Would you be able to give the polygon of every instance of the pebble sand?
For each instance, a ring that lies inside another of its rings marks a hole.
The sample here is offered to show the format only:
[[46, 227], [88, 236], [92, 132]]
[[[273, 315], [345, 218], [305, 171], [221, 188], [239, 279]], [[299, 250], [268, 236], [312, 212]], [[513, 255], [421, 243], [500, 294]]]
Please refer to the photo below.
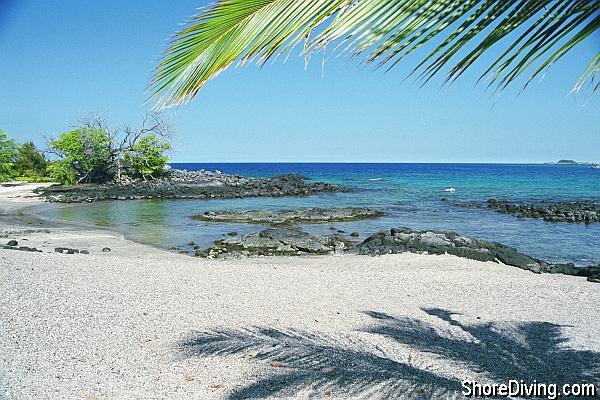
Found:
[[[50, 233], [13, 234], [5, 239], [23, 240], [44, 247], [42, 254], [0, 249], [0, 399], [207, 399], [244, 398], [460, 398], [462, 379], [503, 383], [511, 379], [555, 383], [600, 382], [600, 285], [575, 277], [532, 273], [492, 262], [485, 263], [444, 255], [401, 254], [377, 257], [361, 256], [266, 257], [223, 261], [199, 259], [147, 247], [111, 233], [53, 228]], [[46, 249], [57, 244], [88, 247], [90, 254], [58, 254]], [[17, 233], [18, 227], [1, 226]]]

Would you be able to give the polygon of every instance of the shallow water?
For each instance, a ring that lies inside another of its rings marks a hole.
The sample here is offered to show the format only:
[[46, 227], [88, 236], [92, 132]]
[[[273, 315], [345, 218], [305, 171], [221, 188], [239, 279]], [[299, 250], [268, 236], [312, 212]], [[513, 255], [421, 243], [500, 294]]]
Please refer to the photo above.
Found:
[[[361, 206], [380, 209], [387, 213], [380, 219], [334, 224], [337, 228], [349, 233], [356, 231], [363, 237], [379, 230], [402, 226], [418, 229], [452, 230], [465, 235], [497, 241], [517, 248], [522, 252], [553, 262], [573, 262], [579, 265], [600, 263], [600, 224], [583, 224], [551, 223], [536, 219], [522, 219], [484, 209], [461, 208], [451, 205], [458, 202], [483, 202], [492, 197], [514, 201], [600, 200], [600, 170], [582, 166], [558, 165], [454, 164], [255, 164], [172, 164], [176, 168], [216, 170], [248, 176], [263, 177], [283, 173], [301, 173], [313, 179], [350, 186], [361, 190], [350, 193], [321, 194], [307, 197], [260, 198], [221, 200], [156, 200], [120, 201], [50, 207], [39, 210], [43, 216], [116, 229], [133, 239], [160, 247], [185, 246], [192, 241], [204, 248], [229, 231], [248, 233], [263, 227], [241, 224], [218, 224], [191, 220], [189, 216], [207, 211], [242, 209], [283, 209], [287, 208]], [[303, 225], [305, 230], [330, 234], [329, 225]], [[456, 192], [445, 192], [450, 187], [456, 188]], [[448, 198], [447, 202], [440, 201], [442, 197]]]

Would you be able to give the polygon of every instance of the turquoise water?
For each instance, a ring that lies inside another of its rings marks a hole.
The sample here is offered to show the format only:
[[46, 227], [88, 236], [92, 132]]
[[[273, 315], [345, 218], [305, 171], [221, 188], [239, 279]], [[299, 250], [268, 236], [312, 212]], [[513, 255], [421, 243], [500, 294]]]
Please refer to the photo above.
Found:
[[[560, 224], [531, 219], [521, 219], [483, 209], [461, 208], [451, 205], [457, 202], [483, 202], [492, 197], [514, 201], [600, 200], [600, 170], [586, 166], [478, 164], [172, 164], [177, 168], [219, 170], [225, 173], [236, 173], [247, 176], [263, 177], [283, 173], [301, 173], [313, 179], [350, 186], [360, 190], [350, 193], [321, 194], [308, 197], [262, 198], [222, 200], [154, 200], [111, 202], [50, 207], [41, 212], [47, 217], [117, 229], [135, 240], [161, 247], [184, 246], [191, 240], [205, 248], [228, 232], [250, 233], [262, 227], [239, 224], [216, 224], [190, 220], [189, 216], [207, 211], [242, 209], [279, 209], [303, 207], [325, 207], [358, 206], [377, 208], [386, 212], [385, 216], [376, 220], [341, 223], [335, 223], [336, 227], [349, 233], [356, 231], [363, 237], [379, 230], [402, 226], [418, 229], [452, 230], [465, 235], [497, 241], [517, 248], [522, 252], [553, 262], [573, 262], [579, 265], [600, 263], [600, 224]], [[312, 232], [330, 233], [329, 225], [302, 226]], [[444, 192], [447, 187], [455, 187], [456, 193]], [[440, 201], [444, 196], [449, 202]]]

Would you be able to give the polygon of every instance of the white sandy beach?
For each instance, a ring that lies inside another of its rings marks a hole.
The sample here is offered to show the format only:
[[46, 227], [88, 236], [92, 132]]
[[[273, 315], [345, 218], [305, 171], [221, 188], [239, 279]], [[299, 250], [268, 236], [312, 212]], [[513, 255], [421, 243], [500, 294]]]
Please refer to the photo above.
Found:
[[[105, 232], [50, 228], [50, 232], [21, 233], [30, 227], [8, 226], [0, 219], [5, 236], [0, 245], [12, 239], [43, 250], [42, 254], [0, 249], [0, 398], [13, 399], [157, 399], [284, 398], [461, 398], [461, 379], [503, 383], [511, 379], [555, 383], [600, 382], [600, 285], [575, 276], [540, 275], [490, 262], [484, 263], [456, 257], [406, 254], [377, 257], [359, 256], [269, 257], [216, 261], [178, 255], [126, 240], [121, 235]], [[21, 205], [40, 201], [17, 189], [0, 188], [0, 211], [12, 216]], [[88, 249], [91, 254], [61, 254], [52, 252], [57, 245]]]

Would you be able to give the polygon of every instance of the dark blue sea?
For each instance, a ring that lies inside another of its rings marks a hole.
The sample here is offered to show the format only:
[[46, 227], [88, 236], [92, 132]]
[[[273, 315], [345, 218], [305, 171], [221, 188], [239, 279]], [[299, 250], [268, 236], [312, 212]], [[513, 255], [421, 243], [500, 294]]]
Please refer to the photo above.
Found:
[[[195, 163], [191, 164], [171, 164], [175, 168], [194, 170], [202, 169], [254, 177], [266, 177], [286, 173], [300, 173], [314, 180], [340, 184], [359, 189], [349, 193], [329, 193], [306, 197], [259, 198], [224, 200], [148, 200], [74, 205], [52, 208], [46, 212], [50, 217], [108, 227], [122, 231], [130, 238], [160, 247], [184, 246], [191, 240], [205, 248], [228, 231], [237, 231], [242, 235], [262, 228], [258, 226], [235, 224], [218, 224], [193, 221], [189, 216], [213, 210], [252, 209], [278, 209], [308, 207], [364, 206], [380, 209], [386, 213], [384, 217], [374, 220], [334, 224], [336, 227], [349, 233], [357, 230], [363, 237], [383, 229], [402, 226], [418, 229], [452, 230], [465, 235], [497, 241], [517, 248], [524, 253], [552, 262], [573, 262], [581, 266], [600, 262], [600, 224], [552, 223], [536, 219], [522, 219], [484, 209], [456, 207], [456, 203], [483, 203], [490, 198], [529, 202], [571, 200], [600, 200], [600, 170], [584, 165], [519, 164], [374, 164], [352, 163]], [[312, 232], [330, 233], [329, 225], [313, 225], [302, 227]], [[444, 191], [450, 187], [455, 188], [455, 192]]]

